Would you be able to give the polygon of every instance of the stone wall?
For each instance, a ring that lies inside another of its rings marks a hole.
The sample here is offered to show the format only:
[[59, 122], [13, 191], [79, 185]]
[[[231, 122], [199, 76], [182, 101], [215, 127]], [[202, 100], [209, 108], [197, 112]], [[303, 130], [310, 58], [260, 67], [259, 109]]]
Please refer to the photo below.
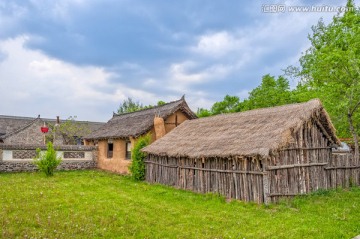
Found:
[[[36, 166], [32, 163], [34, 156], [36, 152], [36, 148], [46, 149], [46, 146], [28, 145], [0, 145], [0, 172], [12, 172], [33, 171], [37, 170]], [[60, 146], [56, 148], [58, 156], [62, 158], [62, 163], [58, 166], [57, 170], [74, 170], [91, 169], [97, 167], [97, 154], [96, 147], [86, 146]]]

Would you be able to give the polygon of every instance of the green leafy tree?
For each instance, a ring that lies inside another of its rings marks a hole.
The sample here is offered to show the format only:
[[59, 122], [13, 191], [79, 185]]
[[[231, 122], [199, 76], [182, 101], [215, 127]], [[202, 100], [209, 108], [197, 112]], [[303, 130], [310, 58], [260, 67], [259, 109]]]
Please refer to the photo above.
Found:
[[312, 33], [309, 37], [312, 46], [306, 51], [300, 59], [300, 67], [296, 74], [304, 82], [314, 90], [319, 92], [324, 103], [337, 127], [344, 130], [341, 126], [347, 125], [347, 132], [352, 135], [355, 146], [355, 157], [359, 159], [359, 144], [358, 142], [360, 110], [360, 14], [359, 10], [357, 10], [352, 0], [348, 0], [347, 5], [349, 10], [334, 17], [332, 22], [327, 25], [320, 19], [317, 25], [312, 27]]
[[138, 111], [140, 110], [152, 108], [156, 106], [160, 106], [165, 104], [167, 103], [161, 100], [157, 102], [157, 105], [144, 105], [138, 101], [133, 100], [132, 98], [128, 97], [128, 99], [124, 100], [120, 106], [119, 107], [117, 111], [118, 114], [128, 113]]
[[237, 112], [240, 111], [240, 101], [239, 97], [235, 96], [226, 95], [222, 101], [214, 103], [214, 104], [211, 109], [212, 114], [215, 115], [225, 113]]
[[129, 112], [133, 112], [146, 108], [138, 101], [134, 101], [132, 98], [128, 97], [128, 99], [124, 100], [120, 106], [119, 107], [117, 111], [118, 114], [129, 113]]
[[152, 135], [148, 134], [146, 135], [138, 138], [136, 142], [132, 151], [132, 162], [129, 169], [130, 169], [131, 175], [134, 180], [141, 181], [145, 179], [145, 164], [146, 154], [140, 150], [150, 144], [151, 140], [151, 136]]
[[33, 163], [38, 167], [39, 171], [43, 172], [46, 176], [53, 176], [54, 172], [54, 171], [61, 162], [62, 161], [61, 157], [58, 157], [56, 152], [51, 142], [47, 142], [47, 149], [46, 151], [42, 153], [41, 149], [37, 148], [36, 151], [36, 156], [33, 160]]
[[159, 102], [158, 100], [157, 106], [160, 106], [165, 104], [167, 103], [161, 100]]
[[292, 93], [290, 89], [289, 81], [283, 76], [279, 76], [277, 80], [275, 77], [268, 74], [263, 76], [261, 84], [250, 92], [247, 100], [243, 102], [243, 107], [247, 110], [261, 108], [277, 106], [292, 103], [295, 101], [292, 97]]
[[212, 115], [212, 112], [210, 110], [202, 108], [198, 108], [197, 111], [196, 115], [198, 115], [196, 116], [200, 118], [203, 117], [207, 117]]
[[50, 129], [50, 133], [46, 135], [46, 138], [47, 142], [52, 142], [54, 143], [60, 138], [64, 145], [76, 145], [78, 139], [90, 133], [91, 131], [89, 126], [87, 123], [76, 121], [77, 116], [70, 116], [69, 118], [64, 121], [62, 121], [59, 125], [50, 123], [48, 125]]
[[219, 114], [227, 113], [231, 113], [241, 111], [241, 109], [242, 105], [241, 105], [239, 97], [235, 96], [226, 95], [222, 101], [216, 102], [213, 105], [210, 110], [203, 108], [198, 108], [197, 112], [197, 116], [200, 117], [206, 117]]

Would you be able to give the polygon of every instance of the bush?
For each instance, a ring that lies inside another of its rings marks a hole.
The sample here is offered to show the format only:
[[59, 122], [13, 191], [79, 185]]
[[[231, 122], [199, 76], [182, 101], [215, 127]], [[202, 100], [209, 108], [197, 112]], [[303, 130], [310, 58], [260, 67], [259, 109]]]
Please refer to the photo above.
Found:
[[147, 133], [147, 135], [140, 137], [135, 144], [134, 147], [132, 151], [132, 165], [131, 163], [129, 170], [130, 168], [131, 175], [134, 180], [141, 181], [145, 179], [145, 165], [144, 161], [147, 155], [143, 152], [140, 150], [150, 144], [151, 139], [151, 135]]
[[61, 162], [62, 161], [60, 157], [57, 157], [57, 154], [51, 142], [48, 142], [46, 152], [42, 153], [41, 154], [41, 149], [37, 148], [36, 151], [36, 156], [34, 159], [33, 163], [38, 167], [39, 171], [43, 172], [47, 176], [53, 176], [54, 171]]

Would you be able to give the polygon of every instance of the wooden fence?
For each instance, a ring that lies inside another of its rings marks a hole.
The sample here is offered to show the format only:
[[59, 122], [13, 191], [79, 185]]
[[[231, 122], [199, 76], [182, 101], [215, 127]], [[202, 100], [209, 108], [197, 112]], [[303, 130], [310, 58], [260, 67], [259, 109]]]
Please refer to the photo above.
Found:
[[345, 188], [351, 186], [360, 186], [360, 165], [359, 161], [354, 158], [352, 154], [338, 152], [340, 153], [333, 153], [332, 157], [329, 162], [324, 168], [326, 172], [327, 178], [327, 184], [328, 188], [332, 188], [341, 187]]
[[245, 201], [255, 201], [259, 203], [263, 202], [263, 173], [262, 166], [258, 160], [252, 160], [246, 159], [242, 160], [230, 159], [232, 160], [217, 158], [205, 159], [200, 159], [161, 157], [155, 157], [150, 155], [146, 164], [146, 179], [148, 182], [159, 183], [197, 192], [206, 193], [211, 192], [223, 195], [229, 198], [233, 198]]
[[185, 158], [175, 158], [164, 156], [157, 156], [149, 155], [146, 164], [146, 181], [153, 183], [158, 183], [202, 193], [218, 193], [228, 198], [238, 199], [244, 201], [253, 201], [259, 203], [275, 202], [284, 197], [292, 197], [299, 194], [304, 194], [321, 189], [327, 189], [339, 187], [348, 187], [354, 185], [360, 185], [360, 167], [359, 162], [355, 160], [351, 154], [347, 153], [332, 153], [324, 148], [323, 152], [317, 151], [319, 153], [328, 154], [328, 162], [308, 162], [297, 163], [295, 159], [278, 166], [272, 166], [257, 158], [234, 158], [230, 159], [218, 158], [197, 159]]

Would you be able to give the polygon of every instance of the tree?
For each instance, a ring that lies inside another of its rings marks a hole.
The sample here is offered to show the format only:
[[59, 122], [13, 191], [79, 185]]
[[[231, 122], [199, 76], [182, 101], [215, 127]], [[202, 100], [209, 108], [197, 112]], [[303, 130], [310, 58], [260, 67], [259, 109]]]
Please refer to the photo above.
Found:
[[132, 112], [140, 110], [146, 108], [138, 101], [134, 101], [132, 98], [128, 97], [128, 99], [124, 100], [120, 106], [119, 107], [117, 111], [118, 114], [120, 114]]
[[197, 111], [196, 115], [198, 115], [196, 116], [200, 118], [203, 117], [207, 117], [212, 115], [212, 112], [210, 110], [202, 108], [198, 108]]
[[338, 115], [337, 121], [343, 122], [347, 121], [348, 129], [353, 138], [355, 146], [355, 157], [359, 159], [359, 145], [358, 140], [359, 128], [360, 102], [360, 12], [356, 9], [352, 0], [348, 0], [347, 5], [348, 11], [342, 14], [339, 14], [333, 18], [332, 22], [327, 25], [320, 19], [317, 25], [312, 27], [312, 33], [309, 37], [312, 46], [304, 53], [300, 59], [300, 67], [297, 73], [297, 76], [315, 90], [321, 89], [323, 101], [331, 111], [331, 115]]
[[134, 180], [141, 181], [145, 179], [145, 163], [144, 161], [146, 157], [146, 154], [140, 150], [150, 144], [151, 139], [151, 135], [147, 133], [147, 135], [141, 137], [137, 139], [137, 140], [132, 151], [132, 165], [131, 163], [129, 170], [130, 168], [131, 175]]
[[160, 106], [166, 104], [166, 102], [165, 102], [161, 100], [157, 102], [157, 106]]
[[239, 106], [240, 101], [239, 97], [235, 96], [226, 95], [222, 101], [214, 103], [214, 104], [211, 109], [212, 114], [215, 115], [225, 113], [236, 112], [240, 111]]
[[248, 100], [244, 101], [244, 108], [247, 110], [261, 108], [277, 106], [292, 103], [294, 102], [290, 88], [289, 82], [284, 76], [279, 76], [277, 80], [275, 77], [268, 74], [263, 76], [261, 84], [250, 92]]
[[49, 143], [49, 141], [55, 143], [56, 143], [57, 139], [60, 137], [63, 142], [62, 144], [69, 145], [73, 145], [77, 144], [77, 140], [83, 136], [88, 135], [91, 131], [89, 126], [87, 123], [83, 123], [76, 121], [77, 116], [70, 116], [69, 118], [59, 124], [48, 123], [50, 130], [51, 133], [46, 136]]
[[34, 159], [33, 163], [37, 166], [39, 170], [45, 174], [47, 176], [53, 176], [54, 171], [61, 162], [61, 157], [58, 157], [56, 152], [51, 142], [47, 142], [47, 151], [43, 153], [42, 153], [40, 148], [36, 149], [36, 156]]
[[197, 112], [197, 116], [200, 117], [206, 117], [219, 114], [228, 113], [238, 112], [241, 110], [241, 106], [239, 97], [235, 96], [226, 95], [222, 101], [216, 102], [213, 105], [210, 110], [202, 108], [198, 108]]
[[117, 111], [118, 114], [128, 113], [138, 111], [143, 109], [147, 109], [152, 108], [156, 106], [160, 106], [166, 104], [166, 102], [159, 100], [155, 106], [151, 105], [144, 105], [138, 101], [134, 101], [132, 98], [128, 97], [128, 99], [124, 100], [122, 104], [119, 107]]

